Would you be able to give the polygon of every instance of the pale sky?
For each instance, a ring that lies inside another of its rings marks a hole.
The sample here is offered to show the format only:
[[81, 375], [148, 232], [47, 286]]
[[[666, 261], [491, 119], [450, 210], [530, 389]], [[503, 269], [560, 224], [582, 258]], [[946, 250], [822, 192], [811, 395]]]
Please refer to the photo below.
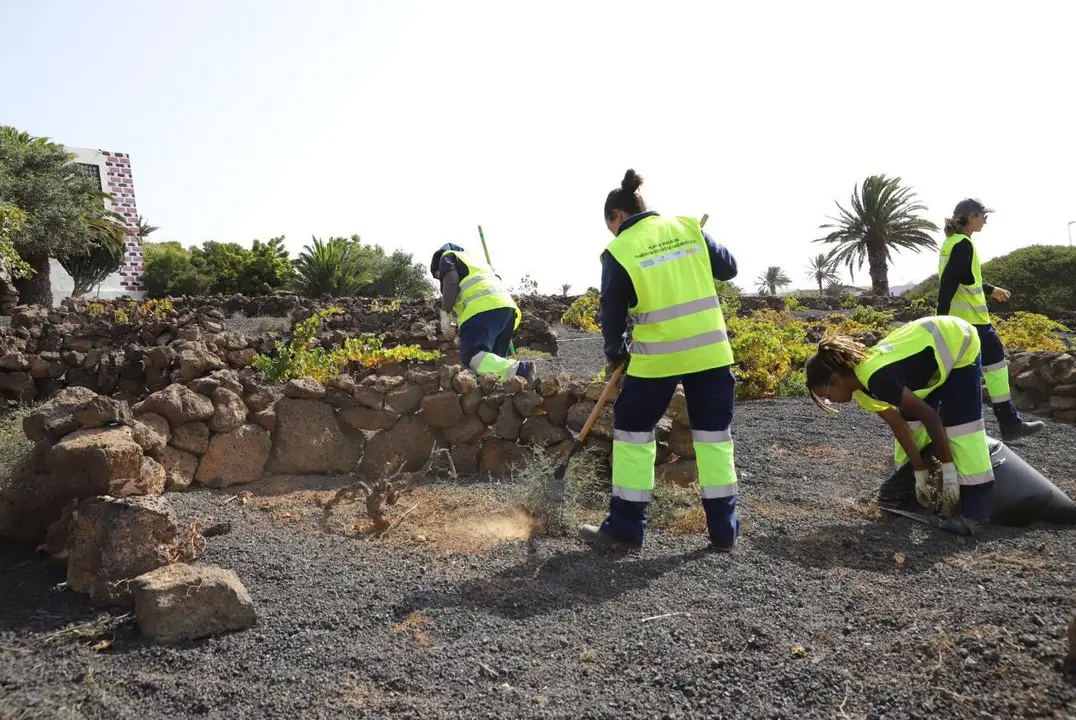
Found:
[[[750, 289], [765, 266], [779, 264], [801, 288], [820, 224], [868, 173], [898, 175], [914, 187], [938, 224], [960, 198], [976, 195], [997, 210], [980, 239], [984, 260], [1027, 244], [1067, 244], [1066, 223], [1076, 219], [1076, 2], [755, 2], [749, 3], [548, 1], [544, 3], [320, 0], [155, 0], [0, 0], [2, 91], [0, 121], [72, 146], [131, 153], [139, 212], [162, 229], [152, 239], [198, 244], [207, 239], [242, 242], [284, 234], [294, 255], [313, 236], [360, 234], [365, 241], [410, 251], [423, 264], [444, 241], [480, 251], [476, 226], [482, 224], [497, 271], [512, 283], [529, 271], [548, 292], [567, 282], [579, 291], [600, 281], [599, 254], [610, 239], [601, 215], [605, 195], [631, 166], [646, 178], [643, 193], [651, 208], [666, 214], [711, 215], [707, 228], [740, 262], [739, 284]], [[901, 255], [889, 274], [892, 285], [921, 279], [936, 269], [936, 254]]]

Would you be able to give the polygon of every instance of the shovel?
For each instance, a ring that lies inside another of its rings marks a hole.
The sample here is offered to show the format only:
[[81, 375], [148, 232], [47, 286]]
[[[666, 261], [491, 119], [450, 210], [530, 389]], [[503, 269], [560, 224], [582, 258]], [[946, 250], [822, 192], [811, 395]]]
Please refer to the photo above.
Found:
[[563, 499], [566, 481], [566, 471], [573, 456], [580, 450], [599, 414], [607, 402], [614, 389], [618, 386], [626, 364], [622, 363], [616, 368], [607, 382], [593, 409], [565, 457], [554, 471], [553, 480], [550, 488], [552, 499], [559, 504]]

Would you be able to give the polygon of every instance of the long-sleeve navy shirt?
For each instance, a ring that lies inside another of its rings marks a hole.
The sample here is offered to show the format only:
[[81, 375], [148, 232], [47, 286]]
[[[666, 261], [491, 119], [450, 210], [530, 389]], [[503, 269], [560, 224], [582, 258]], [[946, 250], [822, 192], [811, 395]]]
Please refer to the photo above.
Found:
[[[629, 274], [619, 262], [606, 250], [601, 254], [602, 270], [600, 308], [600, 320], [604, 341], [604, 352], [611, 363], [624, 359], [629, 308], [637, 304], [637, 295]], [[713, 276], [716, 280], [732, 280], [738, 273], [736, 260], [725, 247], [716, 243], [704, 230], [703, 235], [708, 250]], [[652, 210], [631, 216], [621, 224], [618, 234], [645, 218], [659, 215]]]
[[[974, 286], [975, 281], [972, 269], [973, 250], [970, 240], [964, 239], [954, 245], [950, 254], [949, 260], [939, 279], [939, 285], [937, 315], [949, 315], [951, 304], [959, 285]], [[983, 286], [984, 292], [988, 298], [992, 293], [995, 287], [984, 282]]]

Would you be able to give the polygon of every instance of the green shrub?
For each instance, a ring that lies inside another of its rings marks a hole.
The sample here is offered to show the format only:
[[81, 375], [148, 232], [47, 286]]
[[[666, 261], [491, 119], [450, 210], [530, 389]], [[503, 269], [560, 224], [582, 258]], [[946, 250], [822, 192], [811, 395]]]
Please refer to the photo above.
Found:
[[1017, 312], [1007, 320], [992, 319], [999, 337], [1007, 349], [1025, 351], [1065, 351], [1065, 345], [1058, 332], [1068, 332], [1069, 328], [1040, 314], [1024, 312]]
[[10, 486], [13, 479], [30, 457], [33, 445], [23, 431], [23, 417], [33, 409], [28, 406], [22, 406], [7, 410], [0, 416], [0, 489]]
[[383, 365], [407, 361], [429, 362], [441, 357], [437, 351], [424, 351], [416, 345], [403, 345], [387, 348], [383, 346], [383, 337], [367, 333], [357, 338], [348, 338], [342, 347], [337, 345], [328, 350], [315, 343], [323, 319], [340, 312], [340, 308], [330, 307], [319, 311], [310, 317], [296, 324], [291, 341], [287, 343], [278, 341], [276, 345], [277, 357], [257, 354], [251, 363], [254, 369], [263, 373], [268, 381], [278, 383], [308, 376], [322, 383], [342, 373], [352, 361], [366, 368], [375, 368]]
[[598, 314], [600, 297], [596, 288], [589, 288], [586, 292], [574, 301], [561, 317], [561, 322], [569, 327], [588, 332], [600, 332], [600, 323]]
[[917, 317], [922, 317], [935, 315], [937, 307], [937, 299], [936, 295], [932, 298], [926, 297], [919, 297], [912, 300], [909, 305], [909, 310]]
[[1064, 246], [1047, 246], [1037, 245], [1022, 248], [984, 263], [982, 270], [984, 282], [1009, 290], [1013, 294], [1005, 304], [997, 307], [1005, 310], [1050, 313], [1076, 310], [1076, 248]]
[[802, 311], [806, 309], [798, 296], [794, 295], [789, 295], [784, 298], [784, 303], [786, 311], [792, 312], [795, 311]]
[[853, 293], [849, 292], [844, 295], [841, 302], [841, 309], [856, 309], [859, 305], [859, 301], [857, 296]]
[[875, 330], [881, 332], [888, 332], [890, 326], [893, 321], [893, 312], [889, 311], [879, 311], [867, 306], [857, 306], [851, 318], [854, 322], [858, 323], [870, 330]]
[[764, 310], [745, 317], [732, 317], [728, 321], [735, 361], [734, 372], [737, 378], [737, 398], [750, 398], [774, 396], [781, 381], [793, 368], [801, 367], [813, 349], [807, 342], [807, 327], [805, 323], [795, 320], [787, 312], [781, 313], [771, 310]]
[[776, 384], [775, 389], [775, 395], [782, 397], [809, 397], [810, 394], [806, 386], [805, 373], [801, 370], [790, 372], [780, 378]]

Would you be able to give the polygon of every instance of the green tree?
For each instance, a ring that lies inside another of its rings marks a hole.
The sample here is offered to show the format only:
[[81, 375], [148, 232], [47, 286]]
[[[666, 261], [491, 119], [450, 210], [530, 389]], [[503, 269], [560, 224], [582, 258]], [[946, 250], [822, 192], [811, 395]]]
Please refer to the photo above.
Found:
[[150, 297], [159, 298], [170, 296], [206, 294], [210, 283], [202, 271], [192, 260], [191, 253], [186, 250], [177, 241], [146, 243], [143, 247], [144, 270], [143, 281], [147, 293]]
[[839, 216], [827, 218], [832, 221], [819, 227], [831, 230], [826, 236], [813, 241], [835, 245], [829, 255], [835, 264], [846, 264], [851, 271], [862, 268], [864, 261], [868, 263], [873, 295], [889, 295], [888, 268], [894, 252], [905, 248], [919, 253], [924, 249], [937, 249], [936, 243], [929, 233], [938, 231], [937, 225], [918, 215], [927, 208], [915, 199], [916, 195], [910, 188], [901, 186], [901, 178], [888, 178], [884, 175], [871, 175], [852, 193], [849, 210], [837, 203]]
[[349, 238], [331, 237], [326, 242], [313, 236], [311, 244], [304, 247], [295, 263], [294, 287], [298, 293], [307, 297], [316, 298], [325, 295], [336, 297], [358, 296], [362, 288], [375, 280], [374, 267], [376, 260], [371, 249], [362, 247], [358, 234]]
[[807, 268], [807, 276], [817, 283], [820, 295], [824, 295], [824, 287], [826, 283], [840, 282], [840, 278], [833, 261], [827, 254], [820, 253], [810, 259]]
[[269, 294], [287, 287], [294, 280], [295, 271], [284, 244], [284, 236], [278, 236], [265, 242], [255, 239], [249, 252], [249, 259], [241, 292], [246, 295]]
[[756, 278], [756, 286], [760, 295], [769, 295], [776, 296], [779, 288], [781, 288], [791, 284], [791, 280], [779, 266], [769, 266], [767, 270]]
[[118, 215], [112, 217], [91, 221], [90, 225], [96, 236], [90, 247], [77, 252], [69, 252], [58, 258], [61, 265], [73, 279], [72, 297], [79, 297], [88, 292], [96, 285], [100, 284], [110, 275], [118, 271], [123, 264], [127, 238], [127, 229], [117, 221]]
[[360, 294], [373, 297], [427, 298], [432, 296], [434, 288], [428, 277], [426, 268], [422, 264], [414, 262], [412, 254], [399, 250], [394, 251], [391, 255], [385, 256], [381, 247], [374, 245], [375, 257], [372, 270], [375, 279], [360, 289]]
[[14, 244], [15, 236], [21, 231], [26, 219], [25, 214], [18, 208], [14, 206], [0, 203], [0, 273], [4, 274], [6, 282], [29, 277], [35, 272], [21, 257], [15, 249]]
[[996, 308], [1008, 311], [1027, 311], [1035, 313], [1053, 313], [1076, 310], [1076, 247], [1033, 245], [1018, 249], [1008, 254], [983, 263], [982, 270], [984, 282], [1009, 290], [1012, 294], [1009, 300]]
[[30, 304], [52, 305], [52, 296], [48, 258], [83, 252], [93, 245], [99, 235], [92, 223], [106, 217], [105, 199], [109, 197], [97, 189], [97, 184], [76, 170], [73, 156], [60, 145], [45, 138], [35, 138], [10, 126], [0, 126], [0, 203], [8, 203], [20, 209], [26, 218], [21, 230], [14, 236], [14, 247], [35, 271], [33, 275], [15, 282], [23, 302]]
[[566, 283], [561, 285], [561, 294], [566, 297], [568, 295], [571, 288], [571, 284]]

